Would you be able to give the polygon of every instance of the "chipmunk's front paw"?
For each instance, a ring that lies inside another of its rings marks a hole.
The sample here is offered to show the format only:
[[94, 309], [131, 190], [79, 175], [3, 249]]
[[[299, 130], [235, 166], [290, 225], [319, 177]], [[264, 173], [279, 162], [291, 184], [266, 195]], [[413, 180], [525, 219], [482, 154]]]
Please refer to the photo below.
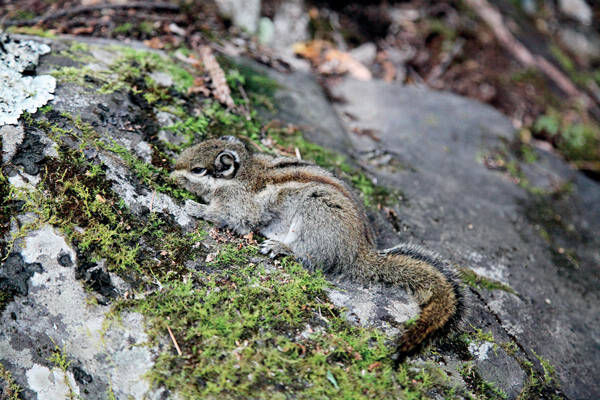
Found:
[[263, 242], [260, 246], [260, 252], [265, 255], [269, 255], [270, 258], [274, 258], [278, 255], [291, 255], [293, 254], [291, 250], [288, 246], [281, 242], [274, 240], [268, 239]]
[[188, 214], [196, 218], [199, 218], [204, 219], [206, 214], [206, 210], [207, 206], [203, 204], [201, 204], [192, 200], [189, 199], [185, 202], [184, 207], [184, 211]]

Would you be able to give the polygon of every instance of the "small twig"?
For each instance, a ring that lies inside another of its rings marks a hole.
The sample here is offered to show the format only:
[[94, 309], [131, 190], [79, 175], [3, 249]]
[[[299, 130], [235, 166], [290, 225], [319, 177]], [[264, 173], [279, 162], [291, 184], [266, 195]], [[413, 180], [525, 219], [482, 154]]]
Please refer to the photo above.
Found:
[[201, 60], [198, 59], [193, 57], [185, 56], [184, 54], [179, 51], [175, 52], [174, 57], [180, 61], [190, 64], [196, 67], [201, 67]]
[[251, 140], [248, 141], [248, 142], [255, 147], [258, 151], [262, 152], [265, 150], [258, 145], [258, 144]]
[[167, 326], [168, 332], [174, 345], [179, 356], [182, 356], [182, 353], [178, 344], [173, 334], [171, 329], [167, 323]]
[[437, 80], [445, 73], [448, 68], [452, 63], [456, 57], [460, 54], [465, 43], [465, 40], [459, 37], [454, 43], [451, 49], [443, 55], [441, 62], [433, 68], [426, 80], [429, 84], [430, 83]]
[[153, 204], [156, 193], [155, 189], [154, 191], [153, 189], [152, 196], [149, 209], [151, 214], [153, 208]]
[[540, 70], [560, 88], [566, 95], [576, 98], [582, 99], [587, 109], [594, 112], [593, 101], [588, 95], [579, 90], [575, 84], [559, 69], [540, 55], [534, 54], [519, 41], [512, 33], [503, 21], [503, 17], [496, 7], [491, 4], [486, 0], [466, 0], [466, 2], [491, 29], [499, 43], [509, 52], [522, 64], [528, 67], [532, 67]]
[[10, 26], [18, 25], [25, 26], [35, 25], [44, 22], [66, 16], [70, 16], [83, 13], [108, 9], [159, 9], [177, 12], [181, 9], [178, 5], [165, 2], [158, 2], [154, 3], [150, 2], [130, 2], [132, 3], [114, 4], [104, 4], [75, 7], [67, 10], [63, 10], [42, 16], [26, 20], [10, 20], [0, 23], [1, 25]]
[[241, 111], [245, 114], [246, 120], [250, 121], [251, 120], [250, 113], [250, 101], [243, 86], [244, 85], [239, 84], [238, 87], [243, 99], [245, 100], [245, 107], [241, 107]]

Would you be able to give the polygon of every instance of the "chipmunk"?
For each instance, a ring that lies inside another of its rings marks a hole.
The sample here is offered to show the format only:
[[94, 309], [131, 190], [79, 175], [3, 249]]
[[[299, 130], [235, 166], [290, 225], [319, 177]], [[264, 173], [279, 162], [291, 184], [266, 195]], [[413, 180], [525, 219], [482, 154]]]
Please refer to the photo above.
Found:
[[197, 216], [222, 226], [226, 226], [243, 235], [255, 230], [267, 238], [261, 245], [261, 253], [273, 256], [280, 254], [293, 254], [308, 268], [322, 268], [325, 273], [341, 273], [353, 280], [364, 283], [377, 282], [404, 287], [414, 294], [421, 308], [420, 316], [415, 322], [408, 325], [400, 337], [396, 349], [400, 359], [415, 353], [427, 339], [456, 325], [460, 318], [464, 300], [455, 271], [435, 254], [424, 251], [418, 246], [404, 244], [382, 251], [376, 250], [373, 233], [368, 223], [365, 209], [346, 184], [331, 173], [311, 163], [297, 159], [251, 152], [239, 139], [228, 136], [203, 142], [183, 151], [176, 162], [175, 169], [171, 176], [177, 183], [200, 197], [209, 204], [200, 206]]

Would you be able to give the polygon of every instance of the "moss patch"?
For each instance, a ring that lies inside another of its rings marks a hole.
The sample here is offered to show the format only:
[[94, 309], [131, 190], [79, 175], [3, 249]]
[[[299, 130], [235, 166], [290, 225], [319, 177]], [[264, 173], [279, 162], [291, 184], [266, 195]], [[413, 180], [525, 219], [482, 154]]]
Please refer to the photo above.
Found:
[[464, 283], [472, 287], [477, 288], [481, 288], [489, 290], [501, 290], [516, 295], [518, 295], [515, 290], [510, 287], [510, 286], [498, 281], [484, 277], [475, 273], [474, 271], [470, 269], [465, 267], [458, 268], [461, 272], [461, 277]]
[[507, 399], [508, 397], [506, 393], [494, 384], [484, 380], [471, 362], [467, 362], [462, 365], [460, 371], [461, 375], [473, 390], [482, 398], [493, 400]]
[[528, 372], [528, 378], [518, 398], [520, 400], [531, 400], [543, 398], [545, 399], [558, 400], [565, 398], [561, 392], [556, 380], [554, 367], [545, 359], [537, 354], [532, 350], [533, 354], [539, 363], [538, 369], [531, 361], [520, 359], [518, 360], [524, 370]]
[[[58, 68], [51, 73], [54, 77], [63, 82], [72, 82], [84, 87], [93, 88], [100, 93], [107, 94], [122, 90], [127, 90], [136, 93], [141, 93], [137, 83], [142, 76], [147, 87], [143, 94], [153, 103], [169, 96], [167, 88], [159, 87], [149, 74], [153, 72], [164, 72], [169, 74], [173, 80], [175, 91], [184, 92], [193, 85], [193, 76], [189, 71], [172, 60], [155, 52], [134, 49], [118, 46], [112, 46], [104, 50], [113, 52], [118, 55], [103, 71], [88, 65], [80, 67], [67, 66]], [[89, 48], [71, 46], [66, 56], [86, 62], [91, 61], [87, 53]]]
[[327, 302], [324, 292], [327, 283], [319, 273], [311, 274], [288, 258], [270, 268], [250, 261], [255, 249], [225, 247], [212, 266], [228, 265], [226, 269], [220, 269], [209, 275], [203, 273], [183, 281], [177, 279], [166, 284], [165, 289], [135, 303], [137, 310], [150, 317], [150, 332], [156, 340], [171, 329], [182, 352], [181, 357], [173, 350], [160, 355], [150, 377], [153, 382], [179, 392], [185, 398], [223, 397], [228, 398], [330, 398], [390, 398], [399, 394], [418, 399], [430, 389], [449, 394], [451, 389], [437, 384], [431, 377], [431, 373], [402, 364], [396, 372], [392, 367], [390, 346], [378, 331], [351, 327], [333, 306]]
[[536, 135], [545, 137], [549, 140], [577, 167], [583, 169], [590, 169], [597, 172], [600, 171], [600, 126], [590, 121], [584, 121], [574, 122], [557, 111], [550, 108], [546, 113], [538, 118], [533, 126], [532, 130]]
[[0, 363], [0, 398], [8, 400], [18, 400], [21, 398], [19, 394], [22, 390], [22, 389], [13, 379], [11, 375], [7, 369]]
[[532, 197], [530, 202], [524, 206], [525, 215], [531, 223], [540, 236], [547, 244], [553, 260], [555, 264], [563, 268], [574, 269], [580, 269], [580, 262], [576, 250], [577, 243], [585, 242], [588, 234], [584, 230], [580, 230], [568, 221], [573, 212], [571, 203], [569, 199], [574, 186], [570, 183], [566, 183], [550, 193], [539, 194]]

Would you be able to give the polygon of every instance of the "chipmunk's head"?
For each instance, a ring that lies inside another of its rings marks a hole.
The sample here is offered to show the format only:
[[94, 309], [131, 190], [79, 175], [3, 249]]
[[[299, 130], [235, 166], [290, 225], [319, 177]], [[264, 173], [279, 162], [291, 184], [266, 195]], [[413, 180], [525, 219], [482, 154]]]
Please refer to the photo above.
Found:
[[235, 178], [238, 174], [250, 155], [244, 143], [232, 136], [225, 136], [218, 139], [208, 140], [184, 150], [176, 161], [175, 170], [171, 176], [178, 184], [203, 197], [209, 192]]

